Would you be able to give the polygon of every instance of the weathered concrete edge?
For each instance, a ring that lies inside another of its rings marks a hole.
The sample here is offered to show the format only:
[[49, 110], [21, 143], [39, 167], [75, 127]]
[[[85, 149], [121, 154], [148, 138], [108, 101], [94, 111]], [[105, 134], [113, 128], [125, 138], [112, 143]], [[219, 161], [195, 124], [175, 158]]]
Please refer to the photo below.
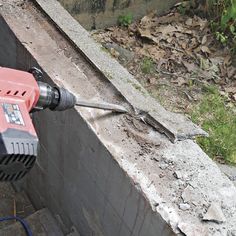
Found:
[[37, 4], [54, 23], [61, 32], [68, 37], [71, 42], [81, 51], [94, 67], [100, 71], [125, 98], [138, 114], [141, 112], [145, 121], [162, 133], [166, 134], [170, 139], [172, 141], [183, 140], [196, 137], [197, 136], [207, 136], [207, 133], [197, 126], [184, 116], [167, 111], [155, 100], [151, 97], [148, 93], [128, 71], [102, 49], [102, 46], [95, 42], [88, 33], [56, 0], [33, 0]]

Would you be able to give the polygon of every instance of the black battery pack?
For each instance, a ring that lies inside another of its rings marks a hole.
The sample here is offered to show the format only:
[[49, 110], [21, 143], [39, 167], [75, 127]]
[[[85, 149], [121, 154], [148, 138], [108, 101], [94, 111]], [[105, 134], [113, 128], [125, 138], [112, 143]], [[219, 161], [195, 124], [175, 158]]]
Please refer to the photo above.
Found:
[[25, 176], [30, 170], [33, 166], [35, 162], [38, 150], [38, 138], [24, 131], [12, 129], [7, 129], [6, 131], [0, 134], [0, 181], [15, 181], [19, 180]]

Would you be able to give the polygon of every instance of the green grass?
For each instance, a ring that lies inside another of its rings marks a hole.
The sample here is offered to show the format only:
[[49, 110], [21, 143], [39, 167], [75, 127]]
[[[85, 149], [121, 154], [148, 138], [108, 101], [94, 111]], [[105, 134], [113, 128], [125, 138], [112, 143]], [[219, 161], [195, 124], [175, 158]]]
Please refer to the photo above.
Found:
[[133, 15], [131, 13], [127, 13], [129, 14], [121, 15], [118, 17], [118, 25], [121, 26], [128, 27], [133, 21]]
[[153, 60], [151, 58], [145, 57], [141, 62], [141, 71], [145, 74], [150, 74], [154, 72], [155, 64]]
[[236, 116], [230, 109], [225, 106], [225, 99], [220, 96], [219, 92], [215, 89], [211, 87], [207, 88], [206, 86], [206, 94], [203, 100], [193, 110], [191, 115], [193, 122], [198, 123], [203, 129], [209, 133], [209, 138], [202, 138], [204, 137], [197, 138], [197, 142], [208, 155], [213, 159], [224, 159], [228, 163], [236, 164]]

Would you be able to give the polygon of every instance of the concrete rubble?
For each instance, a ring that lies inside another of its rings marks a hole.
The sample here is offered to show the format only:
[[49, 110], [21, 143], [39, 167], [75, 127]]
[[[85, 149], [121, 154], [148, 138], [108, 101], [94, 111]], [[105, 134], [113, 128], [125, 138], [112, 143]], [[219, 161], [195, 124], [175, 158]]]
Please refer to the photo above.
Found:
[[226, 219], [223, 213], [220, 205], [216, 203], [212, 203], [209, 207], [206, 213], [204, 214], [203, 219], [205, 221], [212, 221], [218, 223], [222, 223], [226, 221]]

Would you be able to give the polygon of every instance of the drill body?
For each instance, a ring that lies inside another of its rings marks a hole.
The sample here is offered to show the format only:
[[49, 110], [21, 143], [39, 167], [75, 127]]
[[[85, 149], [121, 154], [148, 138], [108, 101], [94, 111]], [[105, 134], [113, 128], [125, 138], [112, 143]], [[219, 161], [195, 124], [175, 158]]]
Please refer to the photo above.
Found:
[[62, 88], [53, 87], [46, 83], [36, 80], [34, 73], [36, 69], [32, 69], [31, 73], [7, 68], [0, 67], [0, 181], [15, 181], [24, 177], [34, 165], [38, 151], [38, 138], [30, 116], [30, 112], [48, 108], [52, 110], [65, 110], [73, 107], [76, 102], [76, 97], [66, 90]]

